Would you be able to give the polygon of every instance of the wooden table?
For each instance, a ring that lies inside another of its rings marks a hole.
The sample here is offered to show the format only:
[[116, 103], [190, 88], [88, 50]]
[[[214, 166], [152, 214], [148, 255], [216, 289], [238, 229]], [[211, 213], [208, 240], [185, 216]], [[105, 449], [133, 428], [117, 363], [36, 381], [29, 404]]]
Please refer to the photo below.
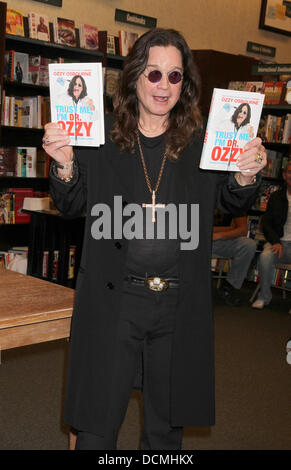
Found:
[[30, 276], [23, 275], [6, 269], [0, 268], [0, 350], [14, 348], [69, 337], [72, 311], [75, 291], [69, 288], [49, 282]]

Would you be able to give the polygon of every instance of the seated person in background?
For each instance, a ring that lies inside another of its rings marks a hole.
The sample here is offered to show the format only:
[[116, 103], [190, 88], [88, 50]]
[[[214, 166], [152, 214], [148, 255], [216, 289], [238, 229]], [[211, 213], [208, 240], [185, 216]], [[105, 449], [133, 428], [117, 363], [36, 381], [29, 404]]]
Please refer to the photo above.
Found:
[[272, 298], [271, 286], [274, 271], [275, 263], [291, 263], [291, 160], [289, 160], [283, 174], [283, 178], [285, 181], [283, 188], [272, 193], [268, 202], [267, 208], [262, 218], [262, 229], [267, 242], [264, 246], [264, 249], [259, 258], [259, 263], [260, 291], [257, 299], [251, 307], [260, 309], [269, 304]]
[[248, 228], [247, 223], [247, 215], [244, 213], [234, 216], [227, 214], [222, 214], [215, 210], [213, 233], [212, 256], [220, 256], [232, 258], [231, 267], [228, 272], [226, 279], [222, 279], [220, 287], [218, 290], [219, 296], [229, 305], [235, 306], [239, 305], [239, 299], [235, 294], [235, 289], [240, 289], [247, 274], [251, 262], [254, 256], [256, 249], [256, 242], [252, 239], [247, 237]]

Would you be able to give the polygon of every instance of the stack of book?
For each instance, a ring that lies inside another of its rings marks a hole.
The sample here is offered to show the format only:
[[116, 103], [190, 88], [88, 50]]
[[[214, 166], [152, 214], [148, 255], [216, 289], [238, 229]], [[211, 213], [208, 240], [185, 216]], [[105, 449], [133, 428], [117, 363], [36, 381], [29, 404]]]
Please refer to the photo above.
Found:
[[262, 138], [263, 141], [270, 143], [272, 142], [276, 143], [291, 144], [291, 114], [288, 113], [284, 116], [280, 116], [269, 114], [265, 115], [261, 118], [258, 132], [258, 136]]
[[288, 161], [288, 156], [284, 156], [281, 152], [273, 150], [267, 149], [266, 148], [267, 156], [267, 165], [261, 170], [261, 174], [265, 177], [274, 178], [280, 178], [281, 176], [282, 170], [285, 166], [287, 161]]
[[16, 246], [6, 251], [0, 251], [0, 267], [20, 272], [23, 274], [27, 273], [28, 246], [22, 246], [18, 247]]
[[35, 96], [28, 96], [24, 97], [16, 96], [8, 96], [4, 88], [2, 95], [1, 118], [2, 125], [18, 127], [33, 128], [42, 129], [47, 122], [50, 122], [50, 99], [41, 95]]
[[48, 175], [50, 161], [50, 157], [42, 150], [35, 147], [0, 147], [0, 177], [47, 177]]
[[51, 63], [60, 63], [64, 62], [64, 59], [60, 57], [56, 59], [47, 58], [40, 55], [34, 55], [13, 50], [5, 51], [4, 58], [4, 75], [3, 73], [4, 80], [36, 85], [47, 86], [49, 85], [48, 70], [48, 65]]
[[[54, 17], [51, 21], [52, 28], [50, 28], [50, 21], [47, 15], [33, 11], [29, 11], [28, 16], [28, 34], [30, 38], [48, 42], [53, 41], [64, 46], [79, 47], [90, 50], [100, 51], [108, 54], [126, 56], [139, 35], [134, 32], [120, 30], [117, 36], [106, 31], [100, 31], [96, 25], [90, 25], [82, 22], [77, 29], [74, 20], [68, 18]], [[6, 27], [6, 34], [25, 36], [23, 11], [7, 8]], [[19, 69], [18, 77], [21, 73]]]

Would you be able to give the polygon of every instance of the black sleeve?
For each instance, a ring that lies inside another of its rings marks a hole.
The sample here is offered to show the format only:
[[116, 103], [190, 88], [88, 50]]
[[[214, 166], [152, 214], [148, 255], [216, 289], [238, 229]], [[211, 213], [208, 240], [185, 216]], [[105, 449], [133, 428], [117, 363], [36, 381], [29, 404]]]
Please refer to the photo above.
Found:
[[53, 164], [51, 165], [50, 172], [50, 194], [57, 208], [63, 216], [69, 218], [78, 217], [82, 215], [86, 212], [87, 194], [87, 170], [89, 157], [92, 151], [87, 149], [78, 149], [74, 148], [74, 171], [72, 180], [69, 182], [65, 182], [59, 179], [55, 174]]
[[225, 213], [229, 213], [238, 216], [238, 214], [247, 212], [255, 202], [261, 182], [261, 175], [256, 175], [256, 183], [244, 186], [239, 185], [236, 180], [233, 171], [229, 174], [218, 175], [218, 184], [216, 204], [217, 209]]

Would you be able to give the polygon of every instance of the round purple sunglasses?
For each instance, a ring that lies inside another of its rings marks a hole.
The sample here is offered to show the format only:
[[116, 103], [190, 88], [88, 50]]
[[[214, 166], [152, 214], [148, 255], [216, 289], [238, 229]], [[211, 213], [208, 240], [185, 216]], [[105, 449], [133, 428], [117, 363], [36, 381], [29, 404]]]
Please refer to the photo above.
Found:
[[157, 83], [161, 81], [163, 74], [164, 73], [168, 76], [168, 81], [172, 84], [176, 84], [180, 82], [182, 80], [183, 76], [181, 72], [177, 71], [168, 72], [162, 72], [158, 70], [152, 70], [152, 71], [147, 74], [149, 75], [144, 74], [147, 79], [152, 83]]

